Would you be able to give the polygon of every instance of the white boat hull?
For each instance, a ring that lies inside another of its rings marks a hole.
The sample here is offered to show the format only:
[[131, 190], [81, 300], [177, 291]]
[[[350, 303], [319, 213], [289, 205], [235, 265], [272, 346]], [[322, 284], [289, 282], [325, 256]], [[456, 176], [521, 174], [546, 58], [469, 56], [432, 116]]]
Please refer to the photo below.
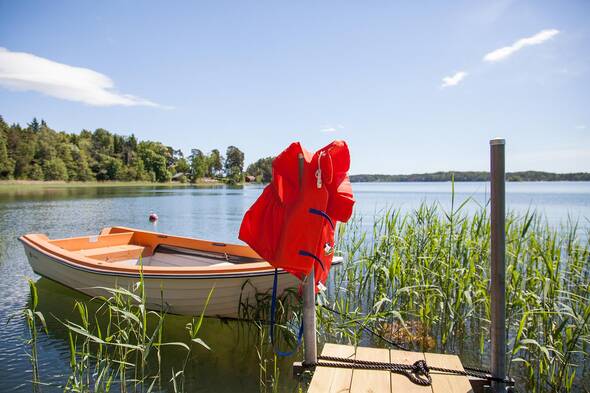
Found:
[[[154, 310], [165, 310], [169, 313], [187, 315], [200, 315], [205, 309], [205, 315], [210, 316], [238, 318], [240, 314], [240, 303], [252, 305], [256, 300], [254, 294], [259, 293], [271, 294], [273, 283], [274, 270], [270, 269], [262, 272], [227, 275], [220, 275], [216, 277], [172, 276], [162, 276], [158, 277], [143, 275], [147, 308]], [[99, 296], [109, 296], [108, 292], [98, 287], [113, 288], [132, 288], [139, 282], [139, 276], [131, 274], [127, 275], [93, 271], [70, 265], [23, 242], [30, 265], [34, 272], [92, 297]], [[279, 270], [277, 293], [281, 295], [287, 288], [296, 288], [301, 282], [292, 275]], [[206, 306], [208, 294], [214, 288], [209, 302]]]

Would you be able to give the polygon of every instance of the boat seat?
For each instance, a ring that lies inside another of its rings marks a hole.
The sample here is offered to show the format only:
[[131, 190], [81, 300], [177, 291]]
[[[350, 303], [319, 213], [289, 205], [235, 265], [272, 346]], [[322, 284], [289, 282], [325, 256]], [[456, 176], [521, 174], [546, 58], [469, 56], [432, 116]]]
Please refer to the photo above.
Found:
[[126, 245], [121, 245], [106, 247], [86, 249], [84, 250], [79, 250], [78, 253], [87, 257], [107, 262], [114, 262], [129, 259], [136, 259], [140, 257], [144, 251], [144, 247], [135, 245], [128, 244]]

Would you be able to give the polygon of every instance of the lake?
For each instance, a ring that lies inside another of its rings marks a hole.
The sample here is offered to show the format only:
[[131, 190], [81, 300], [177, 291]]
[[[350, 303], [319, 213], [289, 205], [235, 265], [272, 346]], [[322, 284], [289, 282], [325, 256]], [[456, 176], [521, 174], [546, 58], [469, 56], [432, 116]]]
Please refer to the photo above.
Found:
[[[97, 233], [103, 227], [120, 225], [227, 242], [236, 242], [239, 226], [244, 213], [262, 191], [262, 186], [252, 185], [236, 188], [220, 186], [207, 188], [159, 186], [129, 187], [50, 187], [4, 191], [0, 188], [0, 327], [0, 391], [31, 392], [29, 360], [25, 351], [26, 325], [21, 318], [9, 318], [27, 306], [30, 298], [26, 277], [38, 280], [40, 299], [39, 309], [47, 316], [50, 334], [41, 336], [39, 344], [41, 381], [48, 384], [42, 391], [63, 391], [58, 385], [64, 383], [69, 373], [69, 348], [67, 334], [51, 314], [63, 318], [72, 317], [72, 301], [80, 295], [58, 284], [39, 278], [30, 269], [17, 237], [26, 233], [44, 233], [53, 238]], [[195, 352], [187, 368], [188, 391], [259, 391], [259, 366], [255, 347], [257, 338], [255, 331], [245, 324], [208, 319], [200, 336], [211, 348], [210, 353], [204, 349]], [[570, 220], [579, 221], [583, 236], [587, 236], [590, 225], [590, 182], [524, 182], [507, 184], [507, 209], [518, 214], [533, 209], [544, 215], [549, 225], [557, 227]], [[368, 226], [374, 215], [388, 208], [410, 211], [423, 202], [441, 204], [447, 211], [451, 206], [451, 183], [353, 183], [356, 200], [355, 212]], [[489, 183], [455, 183], [455, 207], [468, 197], [472, 200], [464, 207], [467, 213], [485, 204], [489, 194]], [[187, 337], [184, 327], [188, 319], [174, 316], [169, 318], [166, 328], [167, 341], [181, 341]], [[292, 358], [281, 361], [281, 391], [293, 391], [297, 386], [290, 377]], [[161, 217], [155, 225], [146, 219], [151, 210]]]

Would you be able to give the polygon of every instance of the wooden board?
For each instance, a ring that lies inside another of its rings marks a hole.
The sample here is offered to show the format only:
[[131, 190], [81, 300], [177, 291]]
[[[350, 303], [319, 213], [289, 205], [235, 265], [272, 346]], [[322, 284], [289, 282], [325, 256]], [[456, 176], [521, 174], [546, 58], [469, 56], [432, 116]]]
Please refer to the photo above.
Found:
[[[384, 393], [391, 393], [390, 371], [369, 370], [355, 369], [353, 372], [353, 376], [351, 384], [350, 392], [357, 393], [365, 392]], [[390, 362], [389, 350], [385, 349], [381, 349], [364, 347], [357, 347], [356, 354], [356, 360], [366, 360], [384, 362]]]
[[[467, 377], [454, 374], [445, 374], [437, 372], [431, 372], [432, 380], [432, 386], [433, 392], [466, 393], [473, 393], [471, 385]], [[425, 353], [425, 360], [429, 366], [460, 370], [465, 371], [460, 360], [456, 355], [452, 355]]]
[[[433, 390], [431, 386], [423, 386], [415, 384], [403, 375], [395, 373], [391, 373], [391, 381], [392, 391], [406, 392], [409, 393], [432, 393]], [[424, 353], [395, 350], [390, 350], [390, 361], [393, 363], [412, 364], [419, 360], [425, 360], [425, 356]]]
[[[431, 386], [422, 386], [412, 383], [406, 376], [386, 371], [323, 367], [317, 367], [310, 385], [308, 392], [313, 393], [327, 393], [362, 392], [385, 393], [401, 392], [416, 393], [474, 393], [467, 377], [458, 375], [431, 372], [433, 382]], [[342, 357], [353, 359], [411, 364], [418, 360], [425, 360], [430, 366], [461, 370], [463, 369], [460, 359], [454, 355], [412, 352], [341, 345], [328, 343], [323, 347], [322, 355]]]
[[[317, 367], [309, 388], [308, 392], [327, 393], [332, 393], [349, 392], [352, 379], [353, 369], [340, 368]], [[334, 356], [354, 359], [355, 353], [355, 348], [350, 346], [326, 343], [323, 348], [322, 355], [329, 356]]]

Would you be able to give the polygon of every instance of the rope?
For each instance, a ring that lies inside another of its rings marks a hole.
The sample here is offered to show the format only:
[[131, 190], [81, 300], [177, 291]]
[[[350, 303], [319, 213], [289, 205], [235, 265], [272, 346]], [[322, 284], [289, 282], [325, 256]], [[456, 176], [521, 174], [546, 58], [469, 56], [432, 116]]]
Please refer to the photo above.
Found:
[[[428, 366], [425, 361], [421, 360], [416, 362], [412, 365], [396, 363], [389, 363], [325, 356], [321, 355], [317, 359], [327, 360], [341, 363], [316, 363], [317, 366], [348, 368], [358, 368], [378, 370], [388, 370], [396, 373], [405, 375], [414, 383], [421, 385], [426, 381], [430, 381], [426, 386], [430, 385], [431, 382], [429, 371], [435, 371], [444, 373], [475, 377], [491, 381], [504, 383], [509, 386], [514, 386], [515, 382], [512, 378], [501, 378], [493, 376], [489, 370], [472, 367], [464, 367], [464, 371], [437, 367]], [[400, 344], [390, 340], [382, 336], [359, 321], [354, 321], [363, 329], [387, 343], [404, 351], [409, 351], [409, 349]], [[343, 318], [343, 314], [327, 306], [320, 304], [321, 307]]]
[[275, 325], [276, 303], [277, 297], [278, 275], [278, 270], [279, 269], [275, 268], [274, 274], [272, 294], [271, 302], [271, 306], [270, 333], [270, 337], [272, 346], [275, 353], [280, 357], [286, 357], [291, 355], [296, 352], [302, 341], [303, 333], [303, 320], [301, 323], [298, 334], [296, 347], [291, 351], [285, 352], [275, 349], [274, 330]]
[[504, 383], [508, 386], [514, 386], [514, 380], [510, 378], [500, 378], [492, 376], [486, 372], [479, 372], [458, 370], [439, 367], [430, 366], [423, 360], [416, 361], [412, 364], [394, 363], [352, 359], [321, 355], [317, 358], [324, 361], [313, 364], [303, 364], [308, 367], [314, 367], [319, 366], [323, 367], [346, 368], [388, 371], [406, 376], [409, 380], [418, 385], [425, 386], [429, 386], [432, 382], [431, 371], [449, 374], [468, 376], [484, 379], [491, 381]]
[[[429, 368], [424, 360], [419, 360], [412, 364], [386, 363], [375, 362], [335, 357], [321, 355], [317, 359], [324, 360], [328, 360], [328, 362], [318, 362], [312, 366], [316, 366], [342, 368], [349, 368], [369, 370], [379, 370], [388, 371], [406, 376], [410, 381], [418, 385], [425, 386], [430, 386], [432, 383], [432, 379], [429, 373]], [[312, 365], [305, 364], [305, 366], [310, 366]]]

